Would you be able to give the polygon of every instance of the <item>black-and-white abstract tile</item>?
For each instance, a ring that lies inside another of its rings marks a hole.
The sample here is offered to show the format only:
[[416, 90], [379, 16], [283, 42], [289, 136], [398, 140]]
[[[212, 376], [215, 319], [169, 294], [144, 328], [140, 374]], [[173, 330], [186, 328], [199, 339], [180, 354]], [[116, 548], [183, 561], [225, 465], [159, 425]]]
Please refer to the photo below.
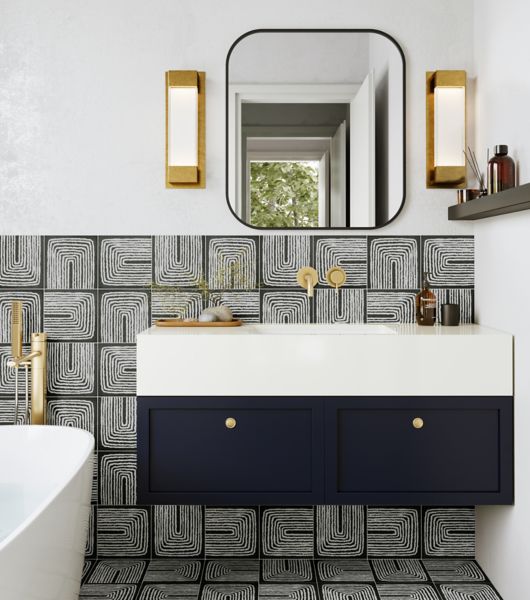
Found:
[[366, 321], [369, 323], [411, 323], [415, 322], [415, 297], [417, 292], [411, 291], [374, 291], [368, 290], [366, 302]]
[[149, 509], [144, 507], [129, 507], [125, 508], [111, 507], [97, 507], [97, 551], [99, 557], [136, 557], [141, 558], [148, 557], [150, 552], [149, 537]]
[[137, 586], [133, 584], [99, 584], [82, 584], [79, 596], [80, 600], [134, 600], [137, 590]]
[[50, 341], [96, 341], [96, 291], [45, 291], [44, 296], [44, 328], [48, 335]]
[[199, 282], [204, 278], [204, 264], [203, 249], [204, 241], [202, 237], [197, 235], [185, 235], [181, 236], [155, 236], [153, 244], [154, 248], [154, 278], [155, 284], [163, 286], [188, 287], [198, 287]]
[[374, 585], [367, 583], [337, 583], [329, 584], [327, 583], [322, 585], [321, 592], [322, 600], [378, 600], [376, 589]]
[[153, 280], [152, 273], [152, 239], [148, 237], [102, 237], [100, 241], [100, 287], [145, 287], [150, 286]]
[[339, 290], [321, 288], [315, 290], [316, 318], [316, 323], [365, 323], [365, 290], [361, 289], [347, 289], [343, 288]]
[[204, 295], [200, 290], [190, 291], [160, 290], [154, 289], [151, 294], [152, 302], [151, 323], [158, 319], [170, 318], [187, 319], [197, 319], [202, 311], [204, 303]]
[[456, 288], [433, 288], [436, 298], [438, 320], [441, 321], [441, 305], [445, 303], [452, 303], [460, 305], [460, 323], [474, 323], [474, 289]]
[[316, 556], [345, 557], [358, 557], [365, 555], [365, 506], [327, 506], [316, 506]]
[[42, 238], [39, 236], [20, 236], [6, 235], [0, 237], [0, 287], [15, 288], [37, 288], [42, 287]]
[[199, 596], [199, 592], [200, 588], [199, 584], [181, 583], [148, 583], [143, 585], [138, 596], [138, 600], [197, 600]]
[[261, 584], [259, 587], [259, 598], [270, 600], [290, 600], [294, 599], [307, 600], [318, 600], [319, 596], [316, 584], [306, 583], [284, 583], [282, 584]]
[[72, 289], [79, 290], [96, 288], [97, 282], [96, 276], [97, 238], [93, 237], [48, 237], [45, 242], [46, 246], [46, 288], [52, 290], [65, 290]]
[[136, 453], [120, 453], [116, 452], [108, 453], [99, 452], [99, 471], [100, 493], [99, 500], [102, 505], [134, 505], [136, 502]]
[[37, 290], [4, 290], [0, 292], [0, 343], [5, 344], [11, 344], [12, 301], [17, 300], [22, 302], [23, 332], [23, 342], [29, 344], [32, 332], [38, 332], [42, 330], [42, 292]]
[[48, 424], [53, 425], [74, 427], [88, 431], [94, 435], [96, 432], [96, 416], [95, 403], [94, 399], [88, 398], [81, 398], [53, 397], [48, 399], [47, 406], [47, 410]]
[[373, 582], [374, 578], [368, 560], [358, 559], [330, 559], [324, 560], [319, 560], [315, 563], [319, 582]]
[[420, 550], [420, 508], [407, 508], [367, 507], [367, 552], [369, 558], [382, 557], [418, 557]]
[[144, 582], [161, 582], [184, 583], [198, 583], [202, 580], [203, 564], [203, 560], [179, 559], [165, 558], [163, 559], [154, 559], [150, 561], [144, 577]]
[[260, 320], [260, 295], [259, 291], [237, 291], [229, 292], [213, 292], [209, 294], [208, 303], [209, 307], [224, 305], [231, 308], [234, 318], [239, 319], [246, 323], [258, 323]]
[[423, 526], [424, 530], [423, 539], [424, 546], [423, 553], [425, 557], [468, 557], [473, 558], [475, 554], [475, 508], [462, 508], [423, 508]]
[[428, 272], [428, 281], [432, 287], [470, 287], [474, 285], [474, 237], [423, 237], [423, 272]]
[[474, 560], [451, 559], [427, 559], [422, 562], [432, 581], [436, 583], [449, 582], [481, 582], [487, 579], [478, 565]]
[[208, 249], [207, 258], [208, 266], [207, 270], [208, 276], [207, 284], [210, 290], [249, 290], [257, 288], [258, 250], [258, 237], [213, 237], [207, 239]]
[[142, 291], [108, 291], [100, 293], [101, 320], [101, 343], [136, 343], [136, 334], [150, 327], [149, 310], [149, 293]]
[[261, 237], [262, 257], [262, 286], [280, 288], [299, 287], [297, 280], [297, 272], [302, 266], [311, 266], [311, 237], [303, 235], [267, 235]]
[[383, 290], [397, 289], [402, 290], [419, 288], [419, 237], [368, 237], [369, 255], [369, 288]]
[[476, 584], [468, 584], [453, 583], [449, 584], [441, 584], [439, 587], [443, 600], [502, 600], [494, 588], [490, 585], [486, 583]]
[[403, 582], [416, 583], [428, 581], [428, 577], [419, 559], [401, 559], [389, 558], [387, 559], [376, 559], [371, 562], [373, 571], [377, 581], [382, 583], [395, 582]]
[[277, 290], [275, 291], [262, 291], [261, 309], [262, 315], [261, 319], [263, 323], [307, 323], [311, 321], [311, 305], [306, 291], [301, 292], [289, 290]]
[[137, 584], [141, 583], [143, 577], [147, 566], [147, 561], [142, 560], [114, 559], [103, 560], [98, 561], [87, 580], [88, 584], [97, 584], [124, 583]]
[[346, 281], [344, 285], [348, 287], [358, 287], [365, 288], [367, 284], [367, 237], [315, 237], [315, 249], [316, 267], [319, 277], [319, 282], [325, 282], [326, 274], [329, 269], [336, 266], [343, 268], [346, 274]]
[[205, 548], [206, 556], [233, 556], [250, 557], [257, 556], [258, 546], [258, 510], [252, 507], [232, 508], [205, 507]]
[[206, 562], [204, 576], [204, 581], [209, 582], [258, 582], [260, 571], [260, 561], [256, 559], [220, 559], [216, 560], [210, 560]]
[[48, 347], [48, 394], [53, 395], [94, 395], [96, 380], [96, 343], [74, 342], [49, 342]]
[[105, 345], [100, 346], [99, 367], [99, 373], [100, 395], [134, 395], [136, 392], [136, 345], [113, 345], [111, 346]]
[[136, 448], [136, 397], [132, 396], [111, 396], [107, 397], [101, 397], [98, 402], [99, 414], [99, 440], [101, 449], [122, 450]]
[[155, 505], [153, 509], [153, 556], [160, 557], [198, 557], [203, 556], [203, 507], [199, 506], [173, 505]]
[[290, 508], [278, 507], [274, 508], [262, 508], [261, 519], [262, 557], [311, 557], [314, 553], [313, 545], [314, 541], [314, 507]]
[[380, 600], [441, 600], [434, 586], [430, 583], [414, 584], [393, 583], [391, 584], [378, 584], [377, 589]]

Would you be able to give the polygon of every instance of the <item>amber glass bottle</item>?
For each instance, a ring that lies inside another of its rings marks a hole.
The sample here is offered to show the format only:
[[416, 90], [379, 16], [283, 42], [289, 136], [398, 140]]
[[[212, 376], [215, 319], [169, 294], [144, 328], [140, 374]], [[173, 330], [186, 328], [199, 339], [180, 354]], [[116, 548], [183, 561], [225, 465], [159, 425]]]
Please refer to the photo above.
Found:
[[428, 273], [423, 273], [423, 279], [422, 288], [416, 296], [416, 321], [418, 325], [424, 325], [433, 326], [436, 320], [436, 294], [430, 289], [428, 281]]
[[508, 154], [508, 145], [498, 145], [494, 147], [495, 156], [488, 161], [487, 180], [488, 194], [493, 194], [511, 188], [515, 186], [515, 165], [513, 159]]

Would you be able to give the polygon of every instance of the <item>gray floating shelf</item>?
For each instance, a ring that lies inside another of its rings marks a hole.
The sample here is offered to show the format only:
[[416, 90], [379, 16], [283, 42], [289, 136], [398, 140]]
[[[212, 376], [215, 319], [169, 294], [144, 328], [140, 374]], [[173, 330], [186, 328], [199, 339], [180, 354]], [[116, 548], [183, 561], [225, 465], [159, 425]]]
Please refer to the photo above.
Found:
[[525, 184], [514, 188], [501, 192], [472, 200], [462, 204], [453, 205], [448, 208], [448, 216], [449, 220], [475, 220], [530, 209], [530, 184]]

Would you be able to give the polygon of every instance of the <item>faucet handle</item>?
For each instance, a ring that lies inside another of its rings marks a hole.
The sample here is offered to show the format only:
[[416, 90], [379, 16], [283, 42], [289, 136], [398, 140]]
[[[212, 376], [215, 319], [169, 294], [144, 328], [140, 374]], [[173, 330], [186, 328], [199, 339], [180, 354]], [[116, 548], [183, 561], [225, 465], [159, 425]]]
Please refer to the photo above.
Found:
[[11, 344], [13, 358], [17, 359], [22, 357], [23, 319], [22, 302], [16, 300], [12, 302], [12, 313], [11, 326], [12, 324], [11, 335], [12, 339]]
[[338, 266], [333, 266], [327, 271], [326, 276], [326, 280], [328, 284], [332, 287], [334, 287], [337, 293], [339, 288], [343, 286], [346, 280], [346, 275], [345, 270]]
[[297, 274], [297, 280], [300, 286], [308, 290], [308, 297], [313, 297], [313, 291], [318, 282], [318, 273], [313, 267], [305, 266], [300, 268]]

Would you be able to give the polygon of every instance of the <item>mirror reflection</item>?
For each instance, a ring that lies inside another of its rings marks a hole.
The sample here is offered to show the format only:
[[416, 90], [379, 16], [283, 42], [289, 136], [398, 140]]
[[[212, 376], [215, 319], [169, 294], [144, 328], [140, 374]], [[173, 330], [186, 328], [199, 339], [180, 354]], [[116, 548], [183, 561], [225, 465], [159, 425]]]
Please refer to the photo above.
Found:
[[228, 201], [235, 215], [248, 225], [260, 228], [372, 228], [384, 225], [400, 211], [404, 197], [404, 63], [401, 51], [393, 40], [381, 33], [365, 31], [258, 31], [246, 35], [234, 45], [228, 58], [227, 69]]

